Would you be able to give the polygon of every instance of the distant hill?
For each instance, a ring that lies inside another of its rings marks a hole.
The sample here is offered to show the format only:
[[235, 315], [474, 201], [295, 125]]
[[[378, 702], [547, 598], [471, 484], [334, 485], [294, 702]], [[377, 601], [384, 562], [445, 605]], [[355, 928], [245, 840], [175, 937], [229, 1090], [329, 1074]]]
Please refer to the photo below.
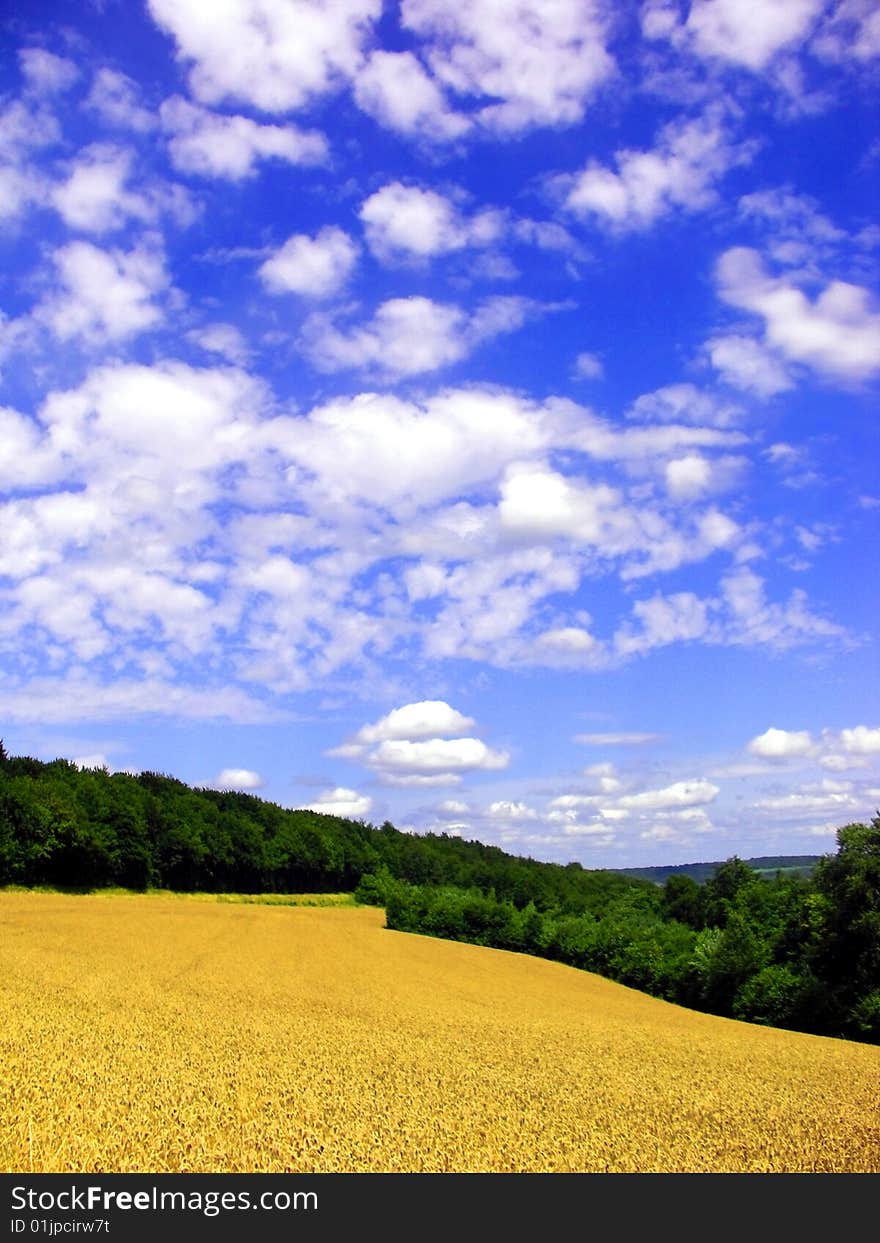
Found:
[[[708, 880], [721, 865], [723, 861], [716, 861], [637, 868], [613, 869], [621, 874], [637, 879], [644, 879], [661, 886], [671, 875], [687, 875], [701, 885]], [[743, 861], [757, 873], [772, 877], [779, 871], [789, 875], [809, 876], [822, 856], [814, 855], [780, 855], [754, 857]]]

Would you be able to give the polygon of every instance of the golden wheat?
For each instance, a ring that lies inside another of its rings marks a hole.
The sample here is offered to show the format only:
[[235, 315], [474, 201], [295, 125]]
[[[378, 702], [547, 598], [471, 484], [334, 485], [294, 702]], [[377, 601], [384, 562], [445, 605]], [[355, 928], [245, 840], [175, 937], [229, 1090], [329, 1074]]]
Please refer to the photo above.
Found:
[[519, 955], [387, 931], [380, 910], [195, 903], [173, 897], [87, 897], [0, 892], [0, 951], [3, 991], [0, 1019], [0, 1167], [7, 1171], [61, 1172], [716, 1171], [880, 1171], [880, 1048], [751, 1026], [687, 1011], [568, 967]]

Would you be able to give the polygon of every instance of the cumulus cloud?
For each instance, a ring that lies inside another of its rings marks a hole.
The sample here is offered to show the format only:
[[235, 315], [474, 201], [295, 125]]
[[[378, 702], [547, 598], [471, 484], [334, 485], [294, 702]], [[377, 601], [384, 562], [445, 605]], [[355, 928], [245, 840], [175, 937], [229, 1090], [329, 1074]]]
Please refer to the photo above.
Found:
[[356, 102], [362, 110], [372, 116], [382, 125], [405, 135], [437, 142], [447, 142], [465, 135], [472, 126], [470, 119], [451, 108], [443, 90], [411, 52], [380, 51], [373, 51], [357, 74], [354, 90]]
[[429, 700], [408, 704], [393, 710], [373, 724], [362, 727], [356, 735], [356, 741], [367, 744], [398, 739], [416, 740], [463, 734], [474, 725], [474, 720], [462, 714], [442, 700]]
[[420, 741], [398, 740], [384, 740], [367, 757], [368, 765], [384, 780], [395, 785], [442, 785], [459, 784], [464, 773], [480, 770], [494, 770], [508, 767], [509, 753], [493, 750], [477, 738], [436, 739]]
[[95, 344], [120, 341], [160, 325], [164, 314], [154, 299], [169, 286], [162, 255], [155, 243], [146, 243], [128, 252], [102, 250], [90, 243], [75, 241], [57, 250], [53, 257], [59, 280], [59, 289], [46, 298], [34, 312], [34, 316], [47, 324], [55, 335], [62, 340], [78, 337]]
[[229, 323], [213, 323], [188, 331], [187, 338], [209, 353], [220, 355], [234, 365], [242, 367], [248, 363], [249, 351], [245, 340], [238, 328]]
[[157, 119], [153, 113], [141, 104], [139, 87], [130, 77], [118, 71], [103, 67], [96, 72], [89, 94], [84, 102], [84, 107], [96, 113], [106, 125], [139, 133], [146, 133], [156, 127]]
[[565, 535], [580, 542], [624, 549], [638, 543], [637, 522], [619, 491], [604, 484], [590, 486], [568, 479], [559, 473], [537, 464], [510, 466], [501, 488], [499, 516], [504, 528], [521, 537], [553, 537]]
[[737, 247], [724, 252], [717, 266], [719, 293], [725, 302], [764, 318], [765, 344], [784, 359], [806, 365], [822, 373], [845, 380], [864, 380], [880, 372], [880, 314], [866, 289], [843, 281], [831, 281], [813, 302], [788, 276], [775, 277], [768, 272], [759, 254], [751, 248]]
[[306, 320], [300, 338], [301, 349], [317, 369], [326, 372], [346, 370], [376, 370], [389, 377], [401, 377], [434, 371], [461, 361], [485, 340], [520, 329], [528, 317], [542, 312], [540, 305], [521, 297], [497, 297], [484, 300], [470, 314], [454, 304], [436, 302], [422, 295], [391, 299], [380, 304], [370, 321], [347, 331], [339, 328], [333, 318], [323, 313], [315, 313]]
[[346, 282], [357, 260], [358, 247], [343, 230], [334, 226], [325, 226], [314, 238], [300, 234], [291, 236], [282, 247], [261, 265], [259, 273], [264, 285], [270, 293], [278, 294], [292, 292], [308, 298], [325, 299], [339, 292]]
[[306, 809], [321, 814], [355, 820], [365, 817], [372, 807], [372, 798], [345, 787], [338, 787], [321, 792], [317, 801], [309, 804]]
[[832, 10], [821, 26], [811, 44], [811, 51], [826, 61], [845, 64], [849, 62], [865, 63], [880, 56], [880, 14], [872, 0], [841, 0]]
[[590, 652], [596, 647], [597, 640], [589, 631], [582, 627], [566, 626], [545, 631], [537, 636], [536, 643], [543, 648], [569, 655]]
[[507, 821], [526, 821], [538, 819], [538, 811], [521, 801], [515, 802], [500, 800], [490, 804], [486, 810], [486, 814], [491, 818]]
[[466, 217], [452, 200], [435, 191], [394, 182], [386, 185], [365, 200], [360, 209], [360, 217], [363, 222], [369, 247], [380, 259], [408, 258], [423, 259], [472, 246], [484, 246], [497, 239], [503, 227], [502, 213], [489, 209]]
[[213, 788], [220, 790], [228, 790], [245, 792], [262, 788], [265, 783], [261, 775], [256, 771], [240, 768], [224, 768], [215, 778], [211, 784]]
[[[500, 15], [495, 0], [474, 0], [466, 6], [451, 6], [443, 0], [402, 0], [402, 25], [423, 38], [423, 51], [434, 77], [452, 94], [480, 101], [474, 115], [481, 125], [502, 133], [514, 133], [538, 125], [570, 124], [580, 120], [591, 97], [614, 70], [614, 62], [606, 47], [606, 8], [595, 0], [574, 0], [561, 6], [554, 0], [523, 0]], [[499, 102], [482, 103], [488, 98]]]
[[849, 783], [825, 778], [819, 783], [809, 784], [801, 789], [784, 795], [772, 796], [756, 800], [753, 806], [758, 810], [771, 813], [777, 818], [797, 820], [806, 815], [833, 815], [842, 820], [860, 811], [862, 804]]
[[706, 637], [710, 627], [709, 603], [690, 592], [679, 592], [665, 597], [658, 594], [650, 599], [636, 602], [632, 608], [633, 617], [637, 619], [638, 625], [627, 622], [622, 625], [615, 636], [615, 648], [622, 656], [630, 656], [646, 652], [653, 648], [677, 642], [697, 640]]
[[751, 740], [746, 748], [751, 754], [770, 759], [781, 759], [809, 754], [813, 749], [813, 743], [809, 731], [788, 731], [771, 727], [767, 731]]
[[712, 393], [708, 393], [689, 383], [681, 383], [666, 386], [638, 397], [626, 413], [628, 418], [643, 421], [654, 421], [666, 423], [682, 423], [721, 428], [736, 423], [743, 415], [740, 407]]
[[163, 102], [159, 111], [163, 129], [169, 136], [169, 150], [173, 164], [180, 171], [208, 177], [216, 177], [239, 181], [253, 175], [260, 160], [274, 158], [296, 165], [315, 165], [325, 161], [328, 151], [326, 139], [318, 131], [301, 129], [291, 124], [281, 126], [260, 124], [246, 117], [222, 115], [192, 104], [177, 95]]
[[726, 641], [738, 644], [766, 644], [781, 650], [822, 637], [840, 637], [844, 633], [841, 627], [811, 612], [807, 606], [805, 593], [799, 589], [793, 592], [785, 604], [769, 602], [766, 598], [765, 581], [746, 566], [734, 570], [724, 576], [721, 583], [721, 607], [725, 610], [724, 630]]
[[689, 500], [698, 497], [709, 489], [712, 477], [712, 466], [705, 458], [698, 454], [689, 454], [683, 457], [673, 459], [665, 466], [665, 479], [668, 492], [674, 499]]
[[30, 89], [39, 94], [54, 94], [69, 89], [80, 75], [74, 62], [66, 58], [58, 56], [42, 48], [31, 47], [20, 49], [18, 54], [23, 74]]
[[743, 219], [757, 226], [767, 235], [769, 252], [773, 259], [783, 264], [802, 266], [809, 270], [814, 268], [817, 257], [831, 258], [847, 235], [819, 211], [817, 202], [809, 196], [795, 193], [789, 186], [750, 192], [739, 199], [738, 212]]
[[463, 774], [474, 771], [502, 769], [509, 764], [509, 754], [490, 748], [479, 738], [462, 736], [475, 723], [442, 700], [427, 700], [404, 705], [376, 721], [361, 728], [350, 741], [332, 749], [328, 754], [361, 762], [388, 784], [402, 786], [441, 786], [461, 783]]
[[81, 231], [100, 234], [122, 227], [128, 220], [150, 221], [155, 219], [158, 213], [155, 201], [126, 187], [132, 165], [132, 152], [98, 143], [84, 150], [74, 162], [69, 177], [52, 192], [52, 202], [68, 226]]
[[[95, 369], [79, 387], [53, 393], [32, 420], [11, 409], [0, 412], [0, 473], [8, 496], [0, 509], [4, 538], [0, 553], [0, 641], [22, 666], [50, 646], [62, 662], [110, 661], [168, 681], [192, 662], [228, 661], [229, 676], [282, 693], [302, 689], [337, 672], [359, 676], [386, 652], [427, 659], [481, 659], [502, 666], [600, 667], [680, 639], [777, 644], [839, 633], [811, 617], [802, 598], [776, 605], [758, 581], [725, 578], [718, 597], [673, 593], [638, 602], [617, 640], [602, 637], [574, 595], [589, 577], [652, 572], [737, 548], [738, 526], [715, 509], [653, 506], [631, 492], [626, 473], [632, 464], [655, 462], [695, 437], [705, 455], [704, 429], [673, 426], [620, 430], [566, 401], [535, 402], [504, 389], [448, 389], [417, 401], [380, 393], [336, 398], [300, 413], [278, 409], [272, 392], [233, 366], [193, 367], [167, 362], [151, 366], [114, 364]], [[384, 752], [382, 772], [417, 784], [457, 773], [456, 762], [492, 763], [482, 744], [462, 753], [443, 747], [445, 767], [431, 769], [420, 751]], [[193, 330], [193, 340], [234, 358], [242, 343], [218, 325]], [[416, 744], [466, 729], [449, 714], [419, 736], [383, 739]], [[383, 740], [344, 744], [372, 752]], [[729, 443], [728, 433], [711, 432], [721, 447]]]
[[26, 153], [51, 146], [59, 141], [61, 134], [60, 127], [53, 113], [46, 107], [33, 101], [13, 100], [0, 111], [0, 148], [6, 159], [22, 158]]
[[761, 397], [768, 398], [792, 388], [794, 384], [785, 365], [772, 351], [754, 338], [740, 334], [727, 334], [711, 338], [706, 344], [706, 351], [713, 367], [718, 371], [724, 381], [734, 387]]
[[0, 165], [0, 222], [10, 222], [22, 215], [26, 208], [41, 201], [46, 196], [46, 185], [43, 177], [36, 173], [11, 166]]
[[754, 149], [752, 144], [731, 144], [719, 117], [711, 112], [696, 120], [671, 122], [661, 131], [657, 147], [652, 151], [622, 150], [615, 155], [616, 172], [593, 161], [572, 180], [565, 182], [565, 207], [576, 215], [596, 218], [611, 227], [620, 230], [646, 229], [658, 218], [678, 208], [690, 211], [702, 209], [717, 201], [716, 185], [730, 169], [751, 159]]
[[334, 0], [332, 6], [307, 0], [243, 0], [227, 5], [180, 4], [178, 0], [147, 0], [153, 19], [176, 40], [179, 58], [192, 66], [189, 77], [191, 92], [203, 103], [216, 104], [228, 98], [241, 100], [269, 114], [296, 110], [352, 79], [362, 63], [362, 48], [382, 10], [381, 0]]
[[598, 379], [604, 375], [604, 364], [599, 356], [590, 352], [582, 352], [576, 356], [574, 368], [576, 376], [586, 379]]
[[623, 796], [618, 800], [621, 808], [639, 810], [661, 810], [670, 808], [689, 807], [704, 805], [714, 801], [720, 792], [719, 787], [704, 779], [675, 782], [663, 788], [644, 791], [636, 794]]
[[777, 54], [804, 41], [824, 5], [824, 0], [764, 0], [757, 8], [748, 0], [693, 0], [685, 27], [695, 52], [701, 56], [722, 60], [756, 72], [762, 71]]
[[880, 727], [872, 728], [860, 725], [852, 728], [843, 729], [840, 733], [840, 744], [843, 750], [850, 754], [861, 755], [867, 755], [880, 753]]

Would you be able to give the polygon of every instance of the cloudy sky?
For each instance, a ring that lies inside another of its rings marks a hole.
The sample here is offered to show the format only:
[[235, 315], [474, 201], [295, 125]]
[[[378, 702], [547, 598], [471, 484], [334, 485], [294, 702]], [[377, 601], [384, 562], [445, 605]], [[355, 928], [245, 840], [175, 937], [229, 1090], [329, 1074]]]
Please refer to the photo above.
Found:
[[215, 0], [29, 0], [5, 5], [0, 47], [0, 732], [10, 753], [171, 773], [193, 784], [248, 790], [282, 804], [478, 838], [539, 858], [617, 866], [834, 850], [834, 830], [880, 807], [877, 620], [879, 311], [877, 298], [880, 14], [868, 0]]

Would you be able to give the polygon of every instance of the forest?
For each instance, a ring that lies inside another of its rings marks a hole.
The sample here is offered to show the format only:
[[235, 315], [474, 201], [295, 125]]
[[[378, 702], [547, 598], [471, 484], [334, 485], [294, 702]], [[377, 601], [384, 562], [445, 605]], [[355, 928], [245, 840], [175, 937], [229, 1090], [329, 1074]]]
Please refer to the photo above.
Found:
[[421, 834], [284, 807], [248, 794], [190, 787], [169, 775], [84, 769], [62, 758], [51, 762], [8, 755], [0, 742], [0, 885], [255, 893], [354, 892], [359, 901], [385, 907], [388, 927], [546, 957], [609, 978], [677, 1004], [736, 1019], [880, 1044], [880, 813], [868, 824], [849, 824], [837, 830], [837, 852], [822, 857], [808, 876], [780, 871], [770, 878], [733, 856], [701, 884], [685, 874], [670, 874], [663, 885], [618, 873], [513, 856], [496, 847], [443, 834]]

